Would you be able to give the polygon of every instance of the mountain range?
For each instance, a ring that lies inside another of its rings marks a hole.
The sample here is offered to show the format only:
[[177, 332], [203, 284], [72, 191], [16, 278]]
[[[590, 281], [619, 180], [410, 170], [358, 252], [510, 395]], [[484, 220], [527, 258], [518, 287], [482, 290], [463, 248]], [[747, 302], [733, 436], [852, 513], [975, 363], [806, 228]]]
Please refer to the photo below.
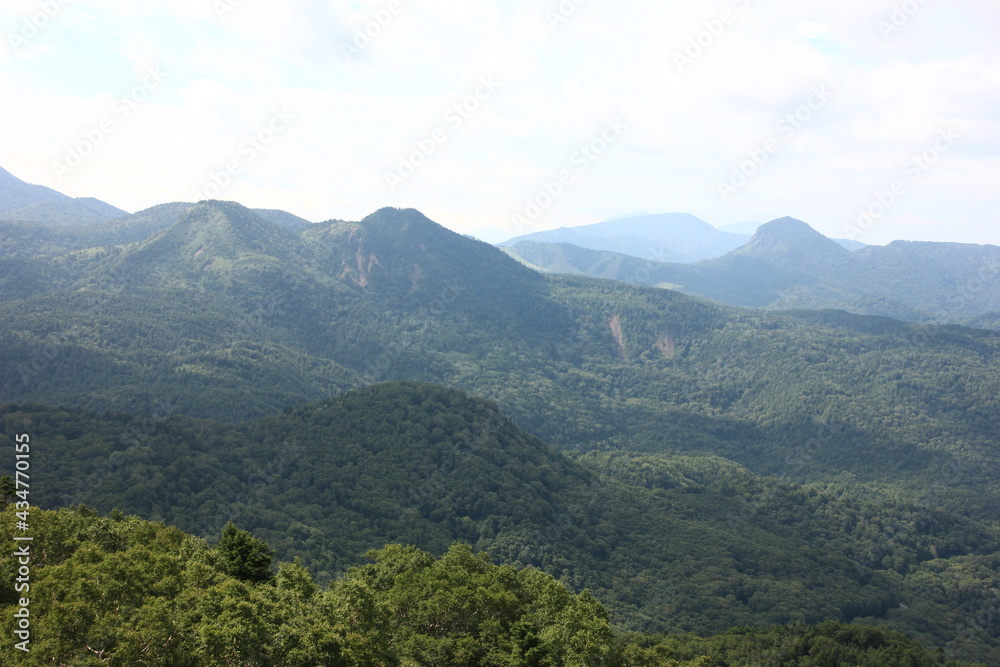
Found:
[[689, 263], [722, 255], [745, 244], [750, 238], [745, 235], [721, 231], [706, 222], [688, 214], [674, 213], [670, 214], [632, 216], [589, 225], [536, 232], [512, 238], [499, 246], [516, 246], [523, 242], [567, 244], [598, 251], [613, 252], [663, 262]]
[[[288, 560], [298, 555], [320, 581], [334, 579], [366, 549], [400, 540], [441, 554], [451, 541], [465, 541], [505, 562], [542, 568], [575, 590], [591, 587], [619, 625], [638, 630], [715, 632], [739, 625], [835, 620], [890, 625], [960, 658], [997, 661], [996, 616], [1000, 458], [1000, 333], [955, 324], [931, 325], [828, 309], [750, 309], [658, 287], [533, 271], [493, 246], [453, 233], [414, 210], [386, 208], [358, 221], [308, 223], [279, 212], [255, 211], [230, 201], [164, 205], [99, 224], [70, 229], [26, 221], [0, 225], [0, 438], [30, 429], [45, 446], [38, 455], [37, 501], [48, 508], [82, 503], [170, 522], [205, 538], [218, 532], [217, 517], [231, 517], [263, 536]], [[750, 281], [756, 266], [778, 277], [729, 289], [760, 299], [821, 263], [829, 273], [856, 271], [856, 255], [793, 219], [765, 224], [749, 243], [722, 257], [687, 267], [704, 281], [713, 262]], [[903, 247], [874, 253], [930, 276]], [[825, 286], [816, 277], [811, 284], [840, 298], [848, 279]], [[4, 439], [2, 469], [12, 469], [13, 446]], [[855, 278], [869, 286], [888, 279], [876, 272]], [[989, 300], [965, 305], [987, 318]]]
[[906, 321], [932, 323], [950, 322], [995, 327], [1000, 306], [1000, 248], [988, 245], [896, 241], [886, 246], [869, 246], [853, 251], [813, 230], [807, 223], [785, 217], [760, 226], [749, 242], [720, 257], [689, 264], [657, 262], [634, 256], [591, 250], [565, 243], [538, 243], [525, 241], [502, 249], [527, 265], [548, 272], [583, 275], [637, 284], [669, 288], [735, 305], [762, 308], [840, 309], [855, 313], [893, 317]]
[[[653, 262], [687, 264], [718, 257], [748, 244], [760, 223], [740, 223], [718, 228], [692, 215], [683, 213], [664, 214], [639, 214], [621, 217], [599, 223], [569, 228], [565, 227], [522, 235], [499, 244], [503, 248], [509, 248], [513, 256], [519, 257], [520, 253], [513, 249], [522, 244], [567, 244], [604, 253], [629, 256]], [[866, 245], [856, 241], [842, 240], [837, 242], [850, 250], [862, 249]], [[538, 267], [549, 271], [549, 266]]]

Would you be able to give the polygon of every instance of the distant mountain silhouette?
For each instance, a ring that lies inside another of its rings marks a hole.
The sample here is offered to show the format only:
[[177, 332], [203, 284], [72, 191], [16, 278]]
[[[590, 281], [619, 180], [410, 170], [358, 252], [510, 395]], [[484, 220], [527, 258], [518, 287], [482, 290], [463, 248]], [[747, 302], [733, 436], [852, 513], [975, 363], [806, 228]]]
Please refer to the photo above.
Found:
[[783, 218], [761, 225], [749, 242], [728, 254], [694, 264], [662, 263], [631, 256], [582, 248], [574, 245], [524, 242], [502, 249], [527, 265], [546, 272], [583, 275], [643, 285], [668, 287], [735, 305], [776, 308], [838, 308], [861, 314], [886, 316], [911, 321], [940, 321], [979, 323], [993, 327], [996, 318], [974, 319], [1000, 310], [1000, 247], [987, 245], [906, 242], [898, 241], [885, 246], [868, 246], [852, 252], [840, 242], [829, 239], [799, 220]]
[[84, 225], [110, 220], [128, 214], [124, 211], [94, 198], [73, 198], [44, 186], [32, 185], [20, 180], [4, 169], [0, 167], [0, 220], [13, 220], [38, 222], [53, 225], [63, 225], [67, 226]]
[[500, 246], [513, 246], [525, 241], [537, 243], [568, 243], [593, 250], [614, 252], [662, 262], [690, 263], [724, 254], [744, 244], [750, 236], [721, 231], [706, 222], [686, 213], [672, 213], [668, 214], [630, 216], [590, 225], [537, 232], [508, 240]]

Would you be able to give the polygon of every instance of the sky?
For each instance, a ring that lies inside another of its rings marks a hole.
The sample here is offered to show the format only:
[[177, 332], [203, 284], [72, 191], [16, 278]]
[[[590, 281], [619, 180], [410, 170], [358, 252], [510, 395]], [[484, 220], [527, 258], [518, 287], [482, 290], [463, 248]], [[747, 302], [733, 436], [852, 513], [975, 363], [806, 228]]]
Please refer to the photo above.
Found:
[[321, 0], [5, 0], [0, 13], [0, 165], [19, 178], [75, 196], [93, 196], [131, 212], [166, 202], [225, 198], [253, 207], [283, 209], [313, 221], [360, 218], [384, 206], [413, 207], [453, 230], [494, 242], [534, 231], [587, 224], [636, 212], [687, 212], [717, 226], [793, 216], [831, 237], [883, 244], [896, 239], [1000, 244], [1000, 4], [993, 0], [656, 0], [364, 0], [336, 2]]

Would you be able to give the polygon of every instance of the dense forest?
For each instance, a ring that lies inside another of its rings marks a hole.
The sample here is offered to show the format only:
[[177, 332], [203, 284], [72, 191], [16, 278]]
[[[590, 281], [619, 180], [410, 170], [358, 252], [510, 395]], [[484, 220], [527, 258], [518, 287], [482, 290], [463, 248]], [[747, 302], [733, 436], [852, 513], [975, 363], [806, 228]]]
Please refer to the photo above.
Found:
[[[520, 426], [559, 448], [710, 452], [794, 482], [842, 482], [857, 491], [908, 499], [929, 489], [961, 511], [997, 516], [995, 422], [1000, 385], [997, 357], [1000, 334], [956, 326], [911, 324], [832, 311], [761, 312], [726, 308], [671, 292], [579, 278], [543, 278], [485, 244], [449, 232], [413, 211], [383, 210], [358, 224], [332, 221], [295, 233], [234, 204], [206, 203], [190, 208], [174, 223], [142, 242], [0, 262], [25, 290], [21, 276], [66, 274], [63, 282], [39, 278], [31, 296], [6, 293], [0, 308], [0, 401], [39, 402], [152, 414], [183, 414], [220, 419], [253, 419], [375, 381], [416, 379], [449, 385], [495, 401]], [[952, 485], [937, 482], [958, 475], [973, 493], [954, 500]], [[138, 215], [167, 221], [166, 208]]]
[[[615, 632], [600, 604], [586, 592], [575, 594], [541, 571], [494, 564], [462, 543], [452, 545], [439, 558], [413, 547], [393, 545], [365, 554], [370, 563], [352, 568], [328, 587], [318, 586], [305, 569], [293, 561], [274, 565], [267, 543], [229, 523], [212, 544], [172, 528], [115, 512], [104, 518], [85, 507], [57, 512], [33, 510], [32, 527], [41, 549], [33, 561], [29, 606], [33, 639], [26, 654], [9, 642], [0, 643], [3, 664], [198, 667], [231, 665], [332, 666], [475, 665], [480, 667], [526, 665], [660, 666], [667, 667], [756, 664], [799, 666], [851, 665], [932, 667], [960, 665], [888, 629], [834, 623], [734, 630], [716, 637], [624, 635]], [[21, 603], [12, 596], [11, 556], [5, 551], [0, 618], [4, 636], [12, 637]], [[0, 539], [10, 541], [14, 511], [0, 512]]]
[[25, 432], [36, 442], [33, 503], [48, 509], [88, 506], [109, 517], [114, 509], [172, 526], [212, 542], [234, 521], [331, 594], [368, 552], [396, 544], [417, 547], [431, 563], [461, 543], [514, 571], [543, 573], [578, 596], [587, 588], [615, 631], [639, 633], [629, 649], [674, 660], [732, 660], [750, 648], [780, 656], [825, 645], [910, 651], [896, 631], [947, 657], [1000, 665], [998, 630], [1000, 515], [1000, 334], [981, 329], [850, 314], [841, 310], [755, 310], [726, 306], [673, 291], [572, 276], [542, 276], [484, 243], [449, 232], [413, 210], [383, 209], [362, 221], [309, 224], [280, 212], [252, 211], [232, 202], [203, 202], [197, 205], [167, 204], [129, 217], [84, 227], [0, 222], [0, 471], [13, 471], [12, 439]]
[[34, 501], [45, 507], [88, 505], [106, 513], [117, 509], [164, 522], [209, 539], [232, 520], [268, 541], [283, 560], [298, 558], [322, 586], [334, 581], [364, 553], [391, 543], [408, 544], [441, 555], [455, 542], [464, 542], [502, 562], [545, 571], [576, 592], [587, 588], [605, 605], [614, 624], [637, 631], [712, 634], [745, 625], [858, 621], [892, 627], [969, 659], [1000, 655], [993, 616], [971, 631], [962, 621], [995, 606], [1000, 583], [1000, 536], [995, 525], [943, 510], [909, 504], [875, 503], [757, 475], [723, 457], [616, 451], [565, 455], [518, 429], [492, 404], [434, 384], [393, 383], [376, 385], [252, 423], [227, 424], [181, 416], [161, 418], [11, 404], [0, 410], [0, 438], [9, 453], [16, 433], [30, 431], [35, 445]]

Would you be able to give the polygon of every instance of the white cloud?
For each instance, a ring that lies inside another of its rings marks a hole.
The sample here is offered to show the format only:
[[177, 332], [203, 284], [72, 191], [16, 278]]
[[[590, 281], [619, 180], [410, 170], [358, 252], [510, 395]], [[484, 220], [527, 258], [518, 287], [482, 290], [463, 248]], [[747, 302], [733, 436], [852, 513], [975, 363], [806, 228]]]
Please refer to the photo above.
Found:
[[[8, 52], [0, 59], [0, 103], [9, 131], [0, 164], [23, 178], [132, 209], [187, 198], [266, 122], [275, 108], [289, 107], [296, 122], [236, 175], [224, 195], [257, 206], [283, 207], [312, 219], [358, 217], [385, 204], [414, 205], [454, 227], [475, 234], [476, 226], [504, 228], [525, 198], [560, 170], [609, 114], [627, 118], [629, 132], [537, 221], [548, 226], [584, 223], [630, 210], [687, 210], [718, 224], [796, 214], [832, 234], [943, 127], [955, 127], [963, 137], [881, 229], [915, 236], [946, 235], [951, 219], [988, 241], [1000, 242], [1000, 233], [980, 222], [996, 213], [995, 183], [1000, 175], [1000, 55], [992, 27], [1000, 23], [1000, 7], [986, 0], [928, 4], [885, 37], [879, 23], [892, 19], [893, 2], [802, 3], [797, 1], [676, 3], [629, 0], [613, 5], [585, 2], [556, 26], [546, 16], [559, 2], [404, 0], [387, 20], [388, 1], [267, 3], [242, 0], [221, 18], [208, 0], [70, 3], [19, 55]], [[168, 72], [165, 83], [70, 177], [58, 182], [51, 165], [154, 65]], [[495, 76], [503, 85], [457, 128], [403, 187], [394, 192], [385, 186], [384, 172], [440, 125], [448, 107], [470, 94], [481, 76]], [[829, 85], [834, 94], [788, 137], [780, 136], [780, 150], [726, 203], [719, 198], [716, 184], [775, 134], [782, 117], [808, 103], [816, 85]], [[30, 0], [11, 0], [4, 28], [11, 30], [38, 6]], [[342, 48], [368, 26], [372, 41], [349, 61]], [[681, 70], [676, 62], [694, 38], [702, 52]]]

